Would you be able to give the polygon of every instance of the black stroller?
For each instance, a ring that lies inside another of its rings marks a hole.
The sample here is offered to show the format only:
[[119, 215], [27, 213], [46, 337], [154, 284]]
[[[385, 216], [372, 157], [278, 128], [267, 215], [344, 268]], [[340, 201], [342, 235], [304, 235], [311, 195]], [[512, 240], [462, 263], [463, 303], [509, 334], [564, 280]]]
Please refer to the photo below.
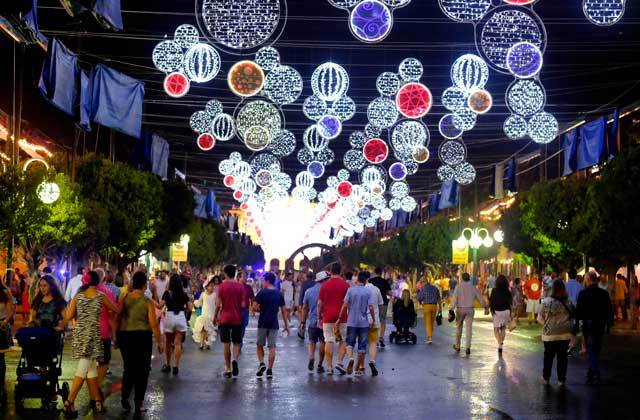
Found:
[[57, 395], [61, 396], [63, 401], [67, 399], [69, 392], [69, 385], [65, 382], [60, 386], [58, 379], [62, 372], [62, 355], [64, 339], [64, 335], [50, 327], [27, 327], [19, 329], [16, 333], [16, 337], [22, 350], [16, 373], [17, 377], [14, 394], [17, 411], [24, 409], [24, 399], [41, 399], [41, 409], [55, 409], [57, 405]]
[[408, 301], [408, 306], [405, 306], [402, 299], [397, 299], [393, 306], [393, 323], [396, 328], [397, 329], [390, 334], [389, 339], [390, 343], [403, 344], [417, 344], [417, 336], [410, 329], [416, 327], [417, 316], [412, 299]]

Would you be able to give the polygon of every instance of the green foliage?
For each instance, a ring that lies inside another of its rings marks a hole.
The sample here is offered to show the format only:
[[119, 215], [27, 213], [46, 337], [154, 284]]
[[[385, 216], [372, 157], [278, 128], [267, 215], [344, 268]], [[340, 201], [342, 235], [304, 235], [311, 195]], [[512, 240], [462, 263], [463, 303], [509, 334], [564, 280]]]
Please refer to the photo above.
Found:
[[187, 232], [190, 238], [189, 245], [189, 262], [193, 265], [201, 267], [205, 267], [212, 264], [216, 264], [224, 262], [226, 257], [229, 245], [229, 240], [223, 226], [216, 222], [211, 222], [197, 219], [189, 225]]
[[154, 254], [159, 250], [166, 249], [170, 244], [179, 240], [180, 235], [185, 232], [185, 228], [191, 225], [195, 221], [194, 212], [195, 202], [192, 191], [185, 183], [178, 180], [162, 181], [161, 213], [153, 239], [149, 243], [148, 248], [153, 250]]

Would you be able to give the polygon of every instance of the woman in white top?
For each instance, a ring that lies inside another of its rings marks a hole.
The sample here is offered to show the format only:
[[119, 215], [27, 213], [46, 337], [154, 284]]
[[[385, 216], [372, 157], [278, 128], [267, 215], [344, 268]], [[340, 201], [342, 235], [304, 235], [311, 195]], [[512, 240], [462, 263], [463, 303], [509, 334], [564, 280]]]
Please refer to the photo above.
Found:
[[292, 280], [293, 275], [288, 273], [285, 279], [281, 282], [280, 290], [284, 298], [285, 304], [285, 313], [288, 321], [291, 322], [291, 316], [294, 305], [294, 286]]
[[193, 330], [193, 338], [195, 342], [199, 344], [200, 350], [204, 350], [205, 345], [208, 351], [211, 345], [215, 340], [215, 329], [213, 323], [213, 318], [215, 313], [217, 294], [214, 288], [214, 281], [205, 281], [204, 286], [205, 290], [201, 294], [198, 300], [195, 301], [194, 306], [203, 308], [201, 314], [196, 320]]

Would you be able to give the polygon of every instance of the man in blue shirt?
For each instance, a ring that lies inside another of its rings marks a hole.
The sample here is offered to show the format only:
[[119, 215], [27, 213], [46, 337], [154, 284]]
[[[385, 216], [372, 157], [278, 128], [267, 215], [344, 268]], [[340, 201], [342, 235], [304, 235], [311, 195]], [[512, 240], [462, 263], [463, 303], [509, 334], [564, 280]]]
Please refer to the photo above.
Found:
[[300, 328], [304, 331], [305, 326], [308, 325], [308, 355], [309, 353], [308, 370], [311, 374], [314, 369], [316, 347], [319, 343], [319, 355], [317, 369], [317, 373], [324, 373], [325, 370], [323, 366], [325, 351], [325, 342], [322, 328], [318, 325], [317, 305], [322, 282], [330, 277], [326, 271], [319, 271], [315, 277], [315, 285], [305, 291], [302, 300], [302, 309], [301, 324]]
[[353, 350], [357, 339], [358, 343], [358, 359], [356, 367], [356, 375], [361, 376], [364, 372], [364, 360], [367, 349], [369, 327], [373, 325], [369, 322], [368, 313], [371, 315], [371, 320], [375, 319], [375, 314], [373, 306], [374, 301], [369, 289], [365, 288], [369, 277], [369, 273], [365, 271], [359, 272], [354, 286], [348, 289], [338, 318], [340, 318], [344, 312], [348, 310], [347, 331], [346, 343], [349, 362], [347, 369], [347, 374], [352, 374], [354, 366]]
[[[264, 287], [255, 298], [254, 309], [260, 313], [258, 321], [257, 348], [257, 355], [259, 363], [259, 368], [256, 376], [261, 379], [265, 372], [268, 380], [273, 376], [272, 369], [275, 361], [276, 353], [276, 341], [279, 328], [278, 315], [279, 309], [285, 324], [284, 330], [288, 333], [289, 325], [284, 311], [285, 305], [284, 298], [280, 292], [274, 286], [276, 279], [273, 273], [266, 273], [264, 277]], [[264, 362], [264, 347], [268, 343], [269, 351], [268, 368]]]
[[568, 297], [569, 302], [575, 307], [577, 305], [578, 295], [584, 288], [583, 284], [579, 283], [576, 279], [577, 273], [575, 269], [570, 269], [568, 272], [569, 281], [568, 279], [566, 286]]

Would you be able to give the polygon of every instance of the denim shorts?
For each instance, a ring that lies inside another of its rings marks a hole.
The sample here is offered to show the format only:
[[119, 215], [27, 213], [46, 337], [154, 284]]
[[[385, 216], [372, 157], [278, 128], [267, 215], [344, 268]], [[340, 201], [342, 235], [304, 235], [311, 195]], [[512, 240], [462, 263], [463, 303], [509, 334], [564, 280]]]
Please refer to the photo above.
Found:
[[366, 353], [367, 349], [369, 328], [367, 327], [351, 327], [347, 326], [347, 332], [346, 343], [347, 347], [355, 348], [356, 340], [358, 341], [358, 345], [357, 350], [360, 353]]
[[312, 326], [311, 326], [309, 327], [308, 328], [308, 342], [314, 344], [318, 344], [316, 343], [320, 342], [324, 343], [325, 339], [324, 340], [323, 330], [320, 328]]

